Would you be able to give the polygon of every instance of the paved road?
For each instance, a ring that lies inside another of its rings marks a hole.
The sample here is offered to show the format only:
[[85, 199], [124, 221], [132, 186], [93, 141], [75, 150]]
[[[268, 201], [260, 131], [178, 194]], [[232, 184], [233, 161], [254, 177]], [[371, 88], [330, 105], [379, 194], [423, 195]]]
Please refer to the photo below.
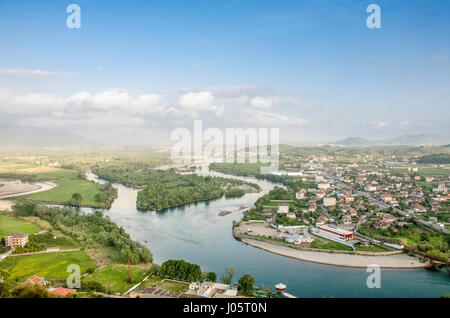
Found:
[[391, 208], [396, 212], [406, 217], [410, 217], [416, 221], [424, 225], [428, 226], [446, 234], [450, 233], [450, 231], [436, 224], [425, 221], [413, 215], [408, 214], [408, 213], [390, 205], [371, 196], [369, 193], [361, 191], [347, 185], [342, 182], [336, 177], [331, 174], [329, 170], [325, 169], [323, 171], [325, 175], [335, 182], [339, 187], [355, 191], [358, 195], [363, 196], [372, 201], [376, 203], [381, 207], [386, 209]]

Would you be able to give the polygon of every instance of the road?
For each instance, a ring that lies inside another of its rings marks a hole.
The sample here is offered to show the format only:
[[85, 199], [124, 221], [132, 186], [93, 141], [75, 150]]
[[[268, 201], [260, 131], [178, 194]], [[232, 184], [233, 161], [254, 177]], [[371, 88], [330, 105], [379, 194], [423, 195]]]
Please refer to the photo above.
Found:
[[372, 201], [376, 203], [381, 207], [386, 209], [391, 208], [396, 212], [403, 216], [412, 218], [417, 222], [445, 233], [449, 235], [450, 231], [436, 224], [429, 222], [423, 220], [417, 217], [390, 205], [371, 196], [369, 193], [358, 190], [352, 187], [345, 184], [340, 180], [337, 177], [333, 176], [329, 170], [324, 168], [323, 171], [325, 175], [336, 183], [339, 187], [354, 191], [359, 195], [363, 196]]

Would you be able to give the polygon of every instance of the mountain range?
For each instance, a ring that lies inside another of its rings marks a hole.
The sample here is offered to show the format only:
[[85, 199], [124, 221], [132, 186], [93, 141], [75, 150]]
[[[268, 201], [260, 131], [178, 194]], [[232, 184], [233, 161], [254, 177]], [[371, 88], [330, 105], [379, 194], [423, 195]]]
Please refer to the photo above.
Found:
[[382, 146], [405, 145], [415, 146], [434, 145], [432, 146], [440, 145], [444, 145], [448, 144], [450, 140], [449, 136], [434, 134], [417, 134], [415, 135], [403, 135], [392, 139], [382, 140], [371, 140], [363, 138], [357, 137], [351, 137], [326, 144], [336, 146], [355, 147], [365, 147]]

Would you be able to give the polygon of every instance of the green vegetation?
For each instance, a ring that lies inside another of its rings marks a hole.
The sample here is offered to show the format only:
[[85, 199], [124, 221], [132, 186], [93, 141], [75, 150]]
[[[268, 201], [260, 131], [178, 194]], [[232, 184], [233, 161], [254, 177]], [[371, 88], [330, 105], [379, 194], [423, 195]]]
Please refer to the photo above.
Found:
[[38, 225], [32, 224], [31, 224], [25, 221], [19, 220], [15, 218], [0, 214], [0, 240], [6, 235], [12, 232], [19, 232], [29, 234], [33, 234], [38, 232], [41, 230]]
[[44, 251], [50, 247], [58, 247], [62, 249], [69, 249], [78, 248], [81, 246], [72, 239], [66, 236], [56, 236], [51, 233], [47, 233], [43, 234], [38, 234], [29, 236], [29, 240], [27, 244], [23, 248], [21, 247], [16, 248], [13, 253], [16, 254], [33, 252]]
[[82, 289], [87, 290], [93, 289], [98, 291], [102, 291], [110, 294], [121, 293], [121, 294], [125, 292], [133, 286], [144, 279], [148, 274], [148, 269], [138, 265], [134, 265], [130, 266], [130, 270], [131, 282], [128, 281], [128, 265], [112, 264], [101, 269], [83, 278], [81, 282]]
[[402, 227], [391, 227], [388, 229], [377, 229], [366, 226], [362, 226], [357, 229], [362, 234], [387, 243], [402, 244], [412, 250], [416, 250], [430, 256], [446, 259], [450, 258], [449, 246], [450, 242], [450, 235], [439, 235], [424, 229], [415, 224], [405, 225]]
[[58, 186], [50, 190], [32, 194], [25, 197], [27, 199], [35, 201], [72, 205], [77, 206], [84, 206], [104, 208], [108, 208], [117, 196], [117, 190], [110, 185], [101, 185], [82, 179], [76, 171], [59, 169], [61, 170], [40, 173], [40, 175], [44, 176], [55, 182]]
[[225, 270], [225, 274], [221, 276], [221, 281], [225, 284], [230, 285], [232, 281], [232, 279], [235, 273], [235, 271], [234, 267], [227, 267]]
[[164, 277], [155, 276], [151, 276], [144, 282], [143, 286], [153, 287], [158, 289], [179, 293], [184, 293], [187, 291], [189, 287], [189, 283], [175, 281], [163, 278]]
[[238, 290], [241, 294], [249, 296], [249, 295], [253, 295], [254, 287], [256, 281], [255, 280], [250, 274], [243, 274], [245, 275], [241, 276], [238, 282], [239, 283]]
[[200, 266], [196, 264], [192, 264], [183, 260], [168, 260], [163, 263], [160, 268], [158, 274], [164, 277], [184, 281], [193, 282], [200, 281], [202, 277], [202, 272]]
[[450, 154], [446, 153], [439, 153], [441, 154], [436, 154], [428, 155], [420, 157], [417, 161], [417, 163], [426, 164], [450, 164]]
[[179, 174], [174, 169], [166, 170], [151, 170], [137, 171], [132, 168], [115, 167], [97, 168], [93, 170], [98, 174], [100, 178], [115, 182], [119, 182], [131, 187], [145, 187], [138, 193], [137, 202], [137, 208], [144, 210], [160, 210], [193, 202], [208, 200], [218, 198], [224, 195], [231, 196], [240, 195], [244, 193], [239, 187], [245, 184], [249, 185], [259, 190], [259, 186], [239, 180], [207, 176], [205, 177], [194, 174]]
[[91, 248], [112, 248], [115, 252], [115, 262], [126, 263], [129, 261], [133, 264], [151, 262], [152, 258], [150, 251], [145, 247], [139, 243], [132, 241], [124, 229], [103, 216], [101, 212], [97, 211], [91, 214], [80, 214], [72, 209], [55, 207], [39, 206], [32, 203], [14, 204], [13, 209], [14, 215], [20, 217], [36, 216], [48, 222], [56, 230], [60, 231], [74, 240], [83, 246]]
[[310, 247], [313, 248], [321, 249], [336, 250], [353, 251], [354, 250], [350, 247], [345, 245], [338, 242], [333, 241], [320, 237], [316, 237], [314, 241], [311, 243]]
[[279, 225], [288, 226], [295, 226], [302, 225], [303, 223], [297, 219], [291, 219], [286, 216], [287, 215], [282, 214], [278, 214], [275, 221], [275, 224]]
[[41, 254], [26, 256], [22, 256], [8, 257], [0, 263], [0, 271], [3, 270], [9, 272], [8, 280], [12, 281], [16, 279], [20, 281], [28, 279], [33, 275], [44, 277], [49, 280], [61, 280], [65, 279], [71, 274], [67, 272], [67, 265], [74, 264], [80, 265], [81, 273], [85, 273], [90, 268], [96, 268], [96, 265], [84, 251], [76, 251], [73, 252]]

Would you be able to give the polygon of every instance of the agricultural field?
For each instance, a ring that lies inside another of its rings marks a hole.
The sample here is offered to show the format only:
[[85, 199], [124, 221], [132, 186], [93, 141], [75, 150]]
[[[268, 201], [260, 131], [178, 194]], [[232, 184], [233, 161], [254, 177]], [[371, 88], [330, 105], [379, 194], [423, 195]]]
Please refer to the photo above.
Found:
[[101, 185], [79, 178], [76, 171], [59, 169], [54, 171], [41, 173], [41, 175], [47, 177], [57, 184], [58, 186], [50, 190], [29, 195], [24, 198], [41, 202], [58, 203], [66, 203], [70, 201], [74, 193], [78, 193], [81, 194], [82, 200], [80, 205], [85, 206], [98, 207], [100, 208], [109, 206], [108, 202], [104, 202], [96, 200], [96, 195], [101, 192]]
[[25, 221], [16, 219], [17, 218], [10, 217], [4, 214], [0, 214], [0, 240], [6, 235], [12, 232], [20, 232], [28, 234], [33, 234], [42, 231], [40, 227], [30, 222]]
[[85, 251], [77, 251], [73, 252], [66, 252], [43, 254], [24, 256], [8, 257], [0, 263], [0, 269], [9, 273], [8, 281], [12, 281], [16, 280], [22, 281], [26, 280], [33, 275], [44, 277], [48, 280], [64, 280], [71, 274], [67, 272], [67, 266], [71, 264], [76, 264], [80, 266], [81, 274], [85, 273], [89, 269], [95, 269], [97, 266], [88, 256]]
[[128, 283], [128, 266], [119, 264], [112, 264], [101, 269], [89, 275], [82, 279], [82, 284], [89, 282], [95, 282], [101, 284], [105, 289], [107, 293], [115, 294], [116, 293], [124, 293], [133, 286], [144, 279], [148, 274], [148, 269], [142, 266], [136, 265], [131, 265], [131, 283]]
[[408, 171], [408, 167], [392, 167], [391, 170], [393, 173], [398, 172], [407, 173], [424, 177], [435, 176], [446, 175], [450, 175], [450, 169], [444, 168], [435, 167], [427, 166], [419, 166], [415, 166], [419, 169], [418, 170], [417, 172]]
[[189, 283], [181, 282], [163, 278], [158, 276], [150, 276], [143, 284], [143, 286], [147, 287], [151, 287], [172, 292], [183, 293], [187, 291], [189, 287]]

